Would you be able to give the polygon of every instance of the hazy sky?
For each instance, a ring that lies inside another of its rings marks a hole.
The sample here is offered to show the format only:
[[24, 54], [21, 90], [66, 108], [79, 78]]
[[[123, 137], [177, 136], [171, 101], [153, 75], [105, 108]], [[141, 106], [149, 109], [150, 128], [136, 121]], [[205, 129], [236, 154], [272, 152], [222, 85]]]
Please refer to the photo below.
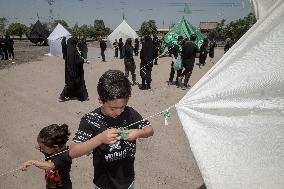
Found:
[[[193, 25], [198, 27], [200, 21], [215, 21], [219, 22], [222, 19], [226, 19], [227, 22], [247, 16], [252, 10], [251, 5], [249, 0], [116, 0], [53, 0], [52, 9], [54, 19], [64, 19], [72, 28], [77, 21], [80, 26], [84, 24], [93, 24], [95, 19], [102, 19], [107, 27], [113, 29], [121, 23], [123, 14], [124, 12], [128, 24], [134, 29], [139, 29], [143, 21], [150, 20], [155, 20], [158, 28], [168, 28], [171, 23], [174, 23], [180, 20], [184, 14], [183, 12], [185, 1], [188, 5], [193, 13], [185, 16]], [[4, 17], [8, 18], [9, 23], [18, 22], [23, 23], [28, 25], [37, 21], [37, 13], [41, 22], [48, 22], [50, 13], [50, 7], [47, 0], [0, 0], [0, 17]]]

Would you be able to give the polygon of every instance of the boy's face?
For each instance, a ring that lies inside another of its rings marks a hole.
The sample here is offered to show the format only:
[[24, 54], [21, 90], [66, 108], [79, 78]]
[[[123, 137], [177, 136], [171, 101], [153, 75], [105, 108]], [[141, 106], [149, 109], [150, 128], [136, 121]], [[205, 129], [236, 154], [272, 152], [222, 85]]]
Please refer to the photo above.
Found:
[[99, 97], [99, 102], [102, 104], [101, 109], [102, 113], [107, 116], [109, 116], [113, 118], [115, 118], [121, 114], [124, 110], [126, 105], [127, 105], [128, 101], [128, 99], [117, 99], [109, 101], [103, 103]]

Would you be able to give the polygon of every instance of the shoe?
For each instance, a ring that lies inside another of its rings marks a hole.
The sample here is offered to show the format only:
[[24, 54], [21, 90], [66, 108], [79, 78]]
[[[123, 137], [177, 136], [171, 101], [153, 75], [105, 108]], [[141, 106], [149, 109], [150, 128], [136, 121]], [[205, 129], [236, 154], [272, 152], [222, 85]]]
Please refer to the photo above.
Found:
[[70, 98], [68, 97], [59, 97], [58, 101], [60, 102], [64, 102], [70, 100]]
[[168, 85], [176, 85], [177, 82], [173, 81], [167, 81]]
[[182, 77], [178, 77], [177, 82], [177, 87], [179, 87], [177, 88], [182, 87], [182, 80], [183, 78]]
[[183, 90], [185, 90], [190, 88], [192, 86], [189, 85], [185, 85], [180, 88]]
[[141, 85], [140, 90], [147, 90], [147, 87], [146, 86], [142, 86]]

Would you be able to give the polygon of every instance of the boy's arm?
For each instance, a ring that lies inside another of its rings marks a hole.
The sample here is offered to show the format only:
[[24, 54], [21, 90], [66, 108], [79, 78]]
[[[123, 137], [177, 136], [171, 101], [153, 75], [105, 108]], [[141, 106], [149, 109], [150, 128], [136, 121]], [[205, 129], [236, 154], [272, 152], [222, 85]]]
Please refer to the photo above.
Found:
[[128, 133], [128, 138], [125, 140], [129, 141], [132, 141], [137, 139], [138, 138], [147, 138], [151, 136], [153, 136], [154, 132], [154, 131], [151, 125], [147, 125], [147, 126], [141, 129], [131, 129], [124, 132], [127, 133]]
[[24, 163], [20, 166], [20, 170], [25, 171], [26, 171], [29, 166], [33, 165], [41, 169], [49, 171], [47, 170], [53, 170], [55, 167], [54, 163], [52, 162], [37, 160], [30, 160]]
[[116, 137], [118, 136], [118, 132], [117, 129], [111, 128], [113, 129], [108, 129], [84, 142], [72, 142], [70, 146], [69, 155], [72, 159], [75, 158], [82, 156], [88, 153], [102, 144], [113, 144], [117, 141]]

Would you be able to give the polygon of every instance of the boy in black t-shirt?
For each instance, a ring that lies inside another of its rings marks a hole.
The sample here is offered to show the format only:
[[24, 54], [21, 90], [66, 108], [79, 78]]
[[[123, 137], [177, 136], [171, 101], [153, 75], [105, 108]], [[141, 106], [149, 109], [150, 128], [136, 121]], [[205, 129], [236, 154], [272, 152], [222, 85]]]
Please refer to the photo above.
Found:
[[76, 133], [70, 148], [69, 154], [73, 158], [79, 157], [93, 150], [94, 180], [95, 188], [106, 189], [124, 189], [133, 188], [133, 184], [135, 176], [134, 169], [134, 164], [136, 148], [136, 138], [146, 138], [153, 135], [153, 130], [148, 120], [143, 120], [142, 116], [136, 111], [133, 108], [126, 106], [131, 94], [131, 86], [129, 80], [124, 76], [123, 72], [116, 70], [109, 70], [102, 75], [98, 82], [97, 89], [99, 95], [98, 99], [101, 104], [101, 107], [85, 115], [81, 120], [78, 131]]
[[20, 168], [22, 171], [26, 171], [29, 166], [33, 165], [41, 169], [45, 170], [46, 189], [72, 189], [72, 183], [70, 177], [70, 172], [72, 161], [68, 153], [69, 149], [65, 146], [68, 140], [70, 134], [68, 130], [68, 125], [64, 124], [60, 126], [56, 124], [52, 124], [42, 129], [39, 134], [37, 140], [38, 143], [36, 147], [39, 150], [45, 155], [45, 160], [29, 160], [22, 164]]

